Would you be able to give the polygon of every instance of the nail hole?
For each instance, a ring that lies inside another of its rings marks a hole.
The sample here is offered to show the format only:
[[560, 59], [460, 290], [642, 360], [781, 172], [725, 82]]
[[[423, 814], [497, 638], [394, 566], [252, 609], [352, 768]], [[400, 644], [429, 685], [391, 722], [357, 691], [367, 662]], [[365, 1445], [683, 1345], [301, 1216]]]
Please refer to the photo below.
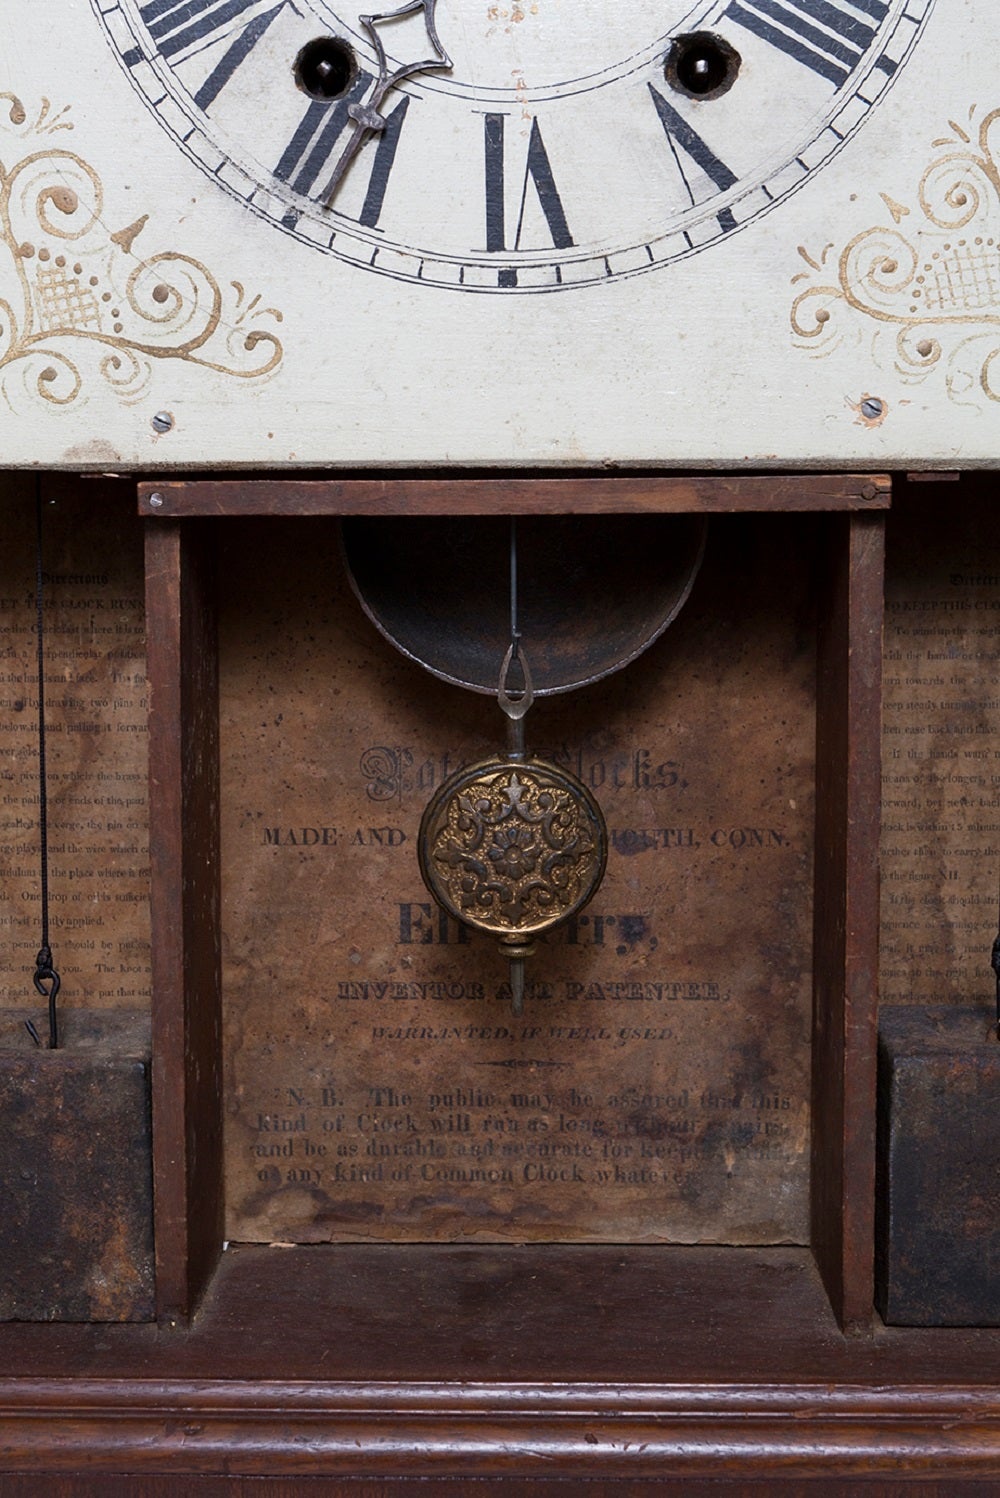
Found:
[[664, 68], [666, 80], [676, 90], [688, 96], [704, 99], [720, 97], [729, 90], [739, 74], [741, 59], [737, 51], [723, 38], [708, 32], [696, 32], [674, 38]]
[[357, 58], [353, 48], [343, 39], [328, 36], [315, 39], [306, 44], [297, 55], [293, 70], [297, 86], [310, 97], [317, 100], [334, 100], [345, 95], [355, 80], [358, 70]]

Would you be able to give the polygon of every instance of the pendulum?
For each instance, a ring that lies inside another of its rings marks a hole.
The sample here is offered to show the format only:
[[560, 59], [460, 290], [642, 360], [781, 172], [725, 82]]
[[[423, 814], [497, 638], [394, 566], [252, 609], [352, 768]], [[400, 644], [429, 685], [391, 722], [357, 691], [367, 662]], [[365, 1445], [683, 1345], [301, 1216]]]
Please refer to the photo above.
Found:
[[525, 748], [525, 718], [536, 698], [592, 685], [636, 660], [673, 621], [689, 596], [705, 547], [705, 521], [696, 515], [531, 517], [521, 522], [491, 517], [471, 520], [359, 517], [343, 523], [343, 553], [349, 581], [370, 620], [403, 655], [451, 684], [494, 696], [507, 720], [507, 751], [459, 769], [436, 790], [421, 820], [417, 850], [423, 879], [438, 904], [461, 924], [495, 937], [509, 964], [514, 1012], [522, 1012], [526, 962], [546, 932], [575, 916], [598, 890], [606, 867], [608, 835], [601, 809], [591, 791], [574, 774]]
[[511, 640], [499, 670], [497, 700], [508, 721], [507, 753], [460, 769], [441, 785], [424, 812], [418, 842], [420, 869], [430, 892], [442, 907], [462, 923], [497, 937], [502, 953], [509, 959], [513, 1012], [522, 1012], [525, 986], [525, 963], [540, 936], [577, 913], [591, 898], [602, 881], [607, 859], [607, 833], [603, 815], [592, 793], [567, 770], [529, 754], [525, 746], [525, 719], [534, 699], [530, 664], [518, 627], [517, 548], [516, 520], [511, 521], [510, 549]]

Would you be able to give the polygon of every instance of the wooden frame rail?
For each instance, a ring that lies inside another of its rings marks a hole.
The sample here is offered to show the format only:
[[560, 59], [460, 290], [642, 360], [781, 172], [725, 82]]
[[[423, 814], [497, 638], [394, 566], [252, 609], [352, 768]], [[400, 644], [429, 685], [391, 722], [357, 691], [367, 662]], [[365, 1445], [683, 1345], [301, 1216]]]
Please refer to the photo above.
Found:
[[149, 685], [149, 782], [153, 1007], [153, 1146], [157, 1311], [161, 1321], [176, 1322], [188, 1319], [221, 1253], [223, 1227], [219, 821], [218, 664], [211, 526], [172, 522], [148, 527], [146, 548], [147, 674]]
[[828, 524], [827, 571], [820, 605], [817, 664], [816, 827], [815, 847], [813, 1074], [811, 1201], [812, 1247], [838, 1319], [846, 1330], [868, 1329], [873, 1318], [876, 1067], [879, 917], [878, 857], [881, 781], [881, 662], [884, 552], [884, 527], [881, 516], [832, 516]]
[[[404, 505], [447, 513], [470, 492], [466, 480], [391, 482], [215, 481], [140, 487], [140, 512], [149, 516], [147, 542], [155, 1019], [154, 1086], [159, 1315], [170, 1322], [190, 1316], [222, 1248], [222, 1208], [218, 818], [218, 666], [211, 570], [212, 516], [317, 514]], [[880, 735], [880, 667], [884, 486], [864, 475], [781, 479], [782, 508], [810, 509], [837, 494], [844, 509], [829, 517], [818, 641], [813, 1071], [812, 1246], [836, 1315], [845, 1329], [870, 1326], [873, 1305], [874, 1121], [877, 945], [877, 843]], [[474, 503], [495, 513], [515, 494], [521, 503], [554, 489], [599, 508], [612, 486], [632, 484], [637, 507], [642, 480], [476, 480]], [[723, 494], [731, 510], [762, 506], [778, 480], [658, 480], [642, 490], [643, 507], [675, 508], [681, 496]]]
[[892, 479], [882, 474], [793, 474], [773, 476], [632, 476], [567, 478], [399, 477], [376, 479], [299, 479], [246, 481], [230, 479], [148, 482], [139, 484], [139, 513], [150, 517], [265, 516], [698, 513], [777, 512], [814, 512], [888, 509]]

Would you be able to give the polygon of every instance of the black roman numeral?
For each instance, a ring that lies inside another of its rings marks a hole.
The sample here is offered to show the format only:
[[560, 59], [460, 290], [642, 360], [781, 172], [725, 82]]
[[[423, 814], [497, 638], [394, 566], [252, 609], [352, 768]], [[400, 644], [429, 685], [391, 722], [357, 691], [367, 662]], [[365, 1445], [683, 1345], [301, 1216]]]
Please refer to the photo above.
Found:
[[[329, 194], [324, 172], [343, 147], [344, 131], [354, 126], [348, 112], [350, 104], [363, 101], [374, 81], [372, 76], [361, 70], [348, 94], [335, 102], [315, 101], [308, 105], [301, 121], [275, 169], [275, 176], [299, 193], [325, 202]], [[362, 148], [362, 155], [347, 169], [352, 173], [357, 171], [363, 159], [372, 161], [365, 200], [358, 221], [363, 227], [373, 228], [379, 223], [404, 121], [411, 101], [405, 93], [386, 118], [385, 128], [378, 133], [376, 146], [370, 140]]]
[[284, 7], [285, 0], [255, 17], [231, 45], [196, 92], [193, 102], [206, 111], [257, 44]]
[[[699, 201], [694, 190], [684, 158], [689, 158], [709, 179], [720, 192], [726, 191], [736, 185], [737, 178], [733, 171], [714, 153], [702, 138], [653, 85], [648, 84], [650, 91], [678, 170], [693, 205]], [[730, 209], [723, 209], [717, 216], [722, 229], [727, 232], [736, 227], [736, 221]]]
[[[574, 244], [537, 118], [532, 120], [521, 190], [517, 224], [511, 244], [508, 236], [505, 201], [505, 124], [507, 116], [501, 113], [489, 113], [484, 116], [486, 215], [486, 251], [498, 253], [520, 249], [529, 188], [533, 186], [555, 248], [560, 249], [571, 248]], [[501, 285], [516, 285], [516, 270], [501, 271]]]
[[203, 0], [148, 0], [140, 9], [140, 15], [161, 55], [168, 59], [200, 42], [210, 41], [234, 21], [258, 4], [258, 0]]
[[[148, 0], [140, 9], [140, 13], [160, 54], [167, 60], [184, 52], [212, 42], [248, 11], [260, 4], [259, 0], [167, 0]], [[194, 94], [194, 103], [207, 111], [290, 0], [278, 0], [277, 4], [253, 17], [242, 29]], [[142, 53], [137, 53], [134, 60], [138, 61]]]
[[[833, 0], [731, 0], [725, 15], [838, 87], [843, 84], [871, 45], [878, 27], [888, 13], [887, 0], [853, 0], [853, 10]], [[871, 18], [870, 23], [852, 12], [858, 11]]]

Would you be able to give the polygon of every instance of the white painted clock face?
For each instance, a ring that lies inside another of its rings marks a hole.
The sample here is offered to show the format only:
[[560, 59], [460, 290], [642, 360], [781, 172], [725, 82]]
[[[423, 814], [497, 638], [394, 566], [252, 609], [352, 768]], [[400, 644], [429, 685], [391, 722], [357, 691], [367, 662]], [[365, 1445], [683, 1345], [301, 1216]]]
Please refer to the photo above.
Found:
[[[0, 54], [0, 462], [89, 468], [504, 469], [995, 467], [1000, 461], [1000, 107], [995, 72], [1000, 6], [972, 0], [403, 0], [406, 17], [368, 16], [361, 0], [75, 0], [62, 6], [56, 46], [49, 9], [37, 0], [1, 0], [13, 45]], [[360, 114], [375, 123], [334, 188]]]
[[[807, 182], [872, 115], [902, 69], [936, 0], [633, 0], [628, 5], [589, 0], [439, 0], [433, 19], [452, 66], [419, 72], [388, 91], [381, 106], [386, 128], [368, 136], [331, 201], [330, 177], [354, 129], [350, 109], [369, 100], [378, 74], [377, 54], [357, 8], [315, 0], [91, 0], [123, 69], [167, 134], [216, 181], [283, 233], [372, 271], [430, 285], [508, 294], [558, 290], [645, 272], [720, 244]], [[338, 96], [316, 98], [303, 91], [302, 49], [330, 37], [340, 45], [348, 76]], [[425, 8], [376, 27], [392, 68], [431, 56]], [[676, 76], [677, 58], [699, 50], [726, 75], [721, 86], [699, 95], [698, 74]]]

